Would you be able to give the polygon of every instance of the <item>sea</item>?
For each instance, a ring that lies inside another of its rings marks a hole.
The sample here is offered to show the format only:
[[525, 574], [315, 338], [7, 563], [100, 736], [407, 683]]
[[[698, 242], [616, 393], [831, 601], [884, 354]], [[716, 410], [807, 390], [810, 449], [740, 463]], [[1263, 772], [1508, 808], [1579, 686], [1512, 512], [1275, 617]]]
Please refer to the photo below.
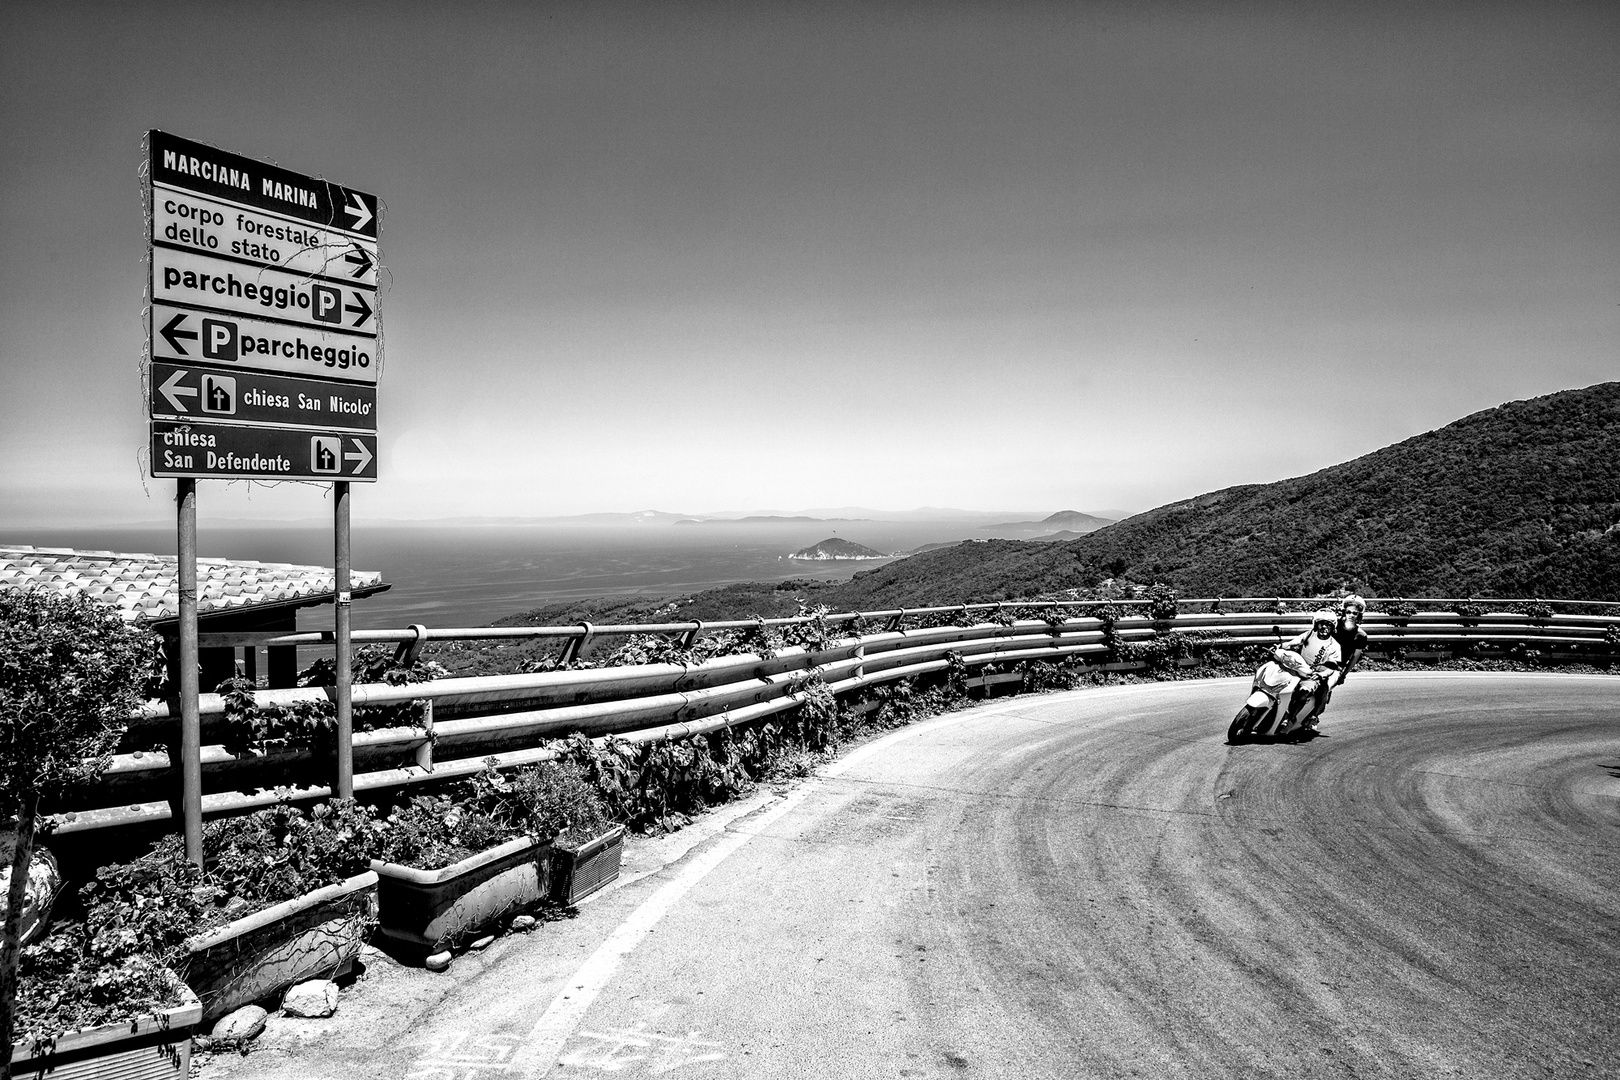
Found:
[[[603, 596], [676, 596], [742, 581], [778, 581], [792, 578], [845, 581], [855, 572], [886, 564], [881, 561], [808, 561], [788, 559], [788, 554], [834, 536], [887, 553], [906, 553], [921, 546], [989, 536], [982, 521], [806, 521], [598, 526], [594, 525], [354, 526], [351, 561], [354, 570], [380, 572], [389, 590], [355, 601], [351, 623], [356, 630], [398, 628], [418, 623], [431, 627], [476, 627], [553, 602]], [[199, 523], [199, 556], [331, 566], [334, 545], [330, 527], [213, 527]], [[173, 528], [7, 529], [0, 542], [86, 550], [175, 555], [178, 545]], [[324, 605], [300, 612], [300, 629], [330, 629], [333, 608]]]

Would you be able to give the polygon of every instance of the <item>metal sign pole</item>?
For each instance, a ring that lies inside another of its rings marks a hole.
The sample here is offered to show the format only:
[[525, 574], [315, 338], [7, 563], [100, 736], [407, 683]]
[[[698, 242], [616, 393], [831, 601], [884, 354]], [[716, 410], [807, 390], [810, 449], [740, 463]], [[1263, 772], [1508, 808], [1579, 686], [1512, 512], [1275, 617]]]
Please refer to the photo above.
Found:
[[198, 652], [196, 543], [196, 481], [190, 477], [177, 480], [178, 588], [179, 619], [177, 664], [178, 668], [181, 720], [182, 813], [187, 860], [199, 866], [203, 863]]
[[339, 798], [353, 798], [352, 723], [350, 631], [351, 596], [350, 591], [350, 484], [344, 480], [333, 483], [334, 505], [336, 696], [336, 793]]

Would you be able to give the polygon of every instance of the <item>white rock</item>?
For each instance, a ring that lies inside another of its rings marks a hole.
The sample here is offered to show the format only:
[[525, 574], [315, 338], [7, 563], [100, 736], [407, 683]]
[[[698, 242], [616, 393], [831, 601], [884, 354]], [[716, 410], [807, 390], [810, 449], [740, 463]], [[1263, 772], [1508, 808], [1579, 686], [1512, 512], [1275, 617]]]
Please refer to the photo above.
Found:
[[240, 1008], [221, 1018], [212, 1029], [211, 1037], [216, 1044], [223, 1042], [240, 1043], [249, 1041], [255, 1038], [264, 1030], [268, 1014], [265, 1009], [254, 1005], [248, 1005]]
[[453, 958], [452, 953], [446, 950], [428, 956], [425, 961], [425, 966], [429, 971], [440, 972], [447, 970]]
[[[62, 876], [54, 856], [44, 847], [36, 847], [32, 854], [19, 929], [21, 944], [28, 945], [43, 937], [48, 928], [52, 902], [62, 890]], [[9, 860], [14, 842], [8, 835], [8, 843], [0, 846], [6, 857], [5, 865], [0, 870], [0, 919], [4, 919], [9, 908], [9, 889], [11, 874]]]
[[471, 942], [469, 947], [473, 950], [481, 950], [487, 948], [495, 939], [494, 935], [486, 935]]
[[282, 1003], [282, 1011], [286, 1016], [308, 1018], [322, 1018], [332, 1016], [338, 1008], [339, 992], [336, 983], [329, 980], [311, 980], [296, 985], [287, 992]]
[[510, 925], [511, 932], [526, 932], [532, 929], [537, 923], [537, 919], [533, 916], [524, 914], [520, 914], [512, 919]]

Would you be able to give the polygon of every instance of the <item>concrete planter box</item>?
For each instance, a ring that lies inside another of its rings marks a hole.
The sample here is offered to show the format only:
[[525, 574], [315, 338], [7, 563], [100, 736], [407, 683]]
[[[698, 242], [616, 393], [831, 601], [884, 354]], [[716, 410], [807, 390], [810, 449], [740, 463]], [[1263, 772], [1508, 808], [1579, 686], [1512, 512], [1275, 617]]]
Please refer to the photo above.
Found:
[[204, 1023], [209, 1023], [237, 1008], [274, 995], [299, 981], [342, 974], [351, 967], [376, 922], [378, 877], [369, 871], [335, 885], [328, 886], [245, 917], [185, 942], [190, 954], [181, 975], [201, 999]]
[[426, 870], [374, 860], [371, 865], [379, 880], [379, 935], [395, 950], [414, 957], [437, 952], [519, 910], [545, 899], [549, 892], [551, 840], [522, 836], [440, 870]]
[[557, 902], [571, 906], [617, 879], [620, 872], [625, 828], [616, 826], [608, 832], [575, 849], [557, 847], [554, 851], [553, 889], [552, 898]]
[[189, 1074], [192, 1036], [202, 1017], [203, 1007], [190, 989], [182, 986], [183, 1002], [172, 1009], [115, 1023], [63, 1033], [50, 1040], [17, 1042], [13, 1045], [12, 1076], [18, 1080], [180, 1080], [186, 1080]]

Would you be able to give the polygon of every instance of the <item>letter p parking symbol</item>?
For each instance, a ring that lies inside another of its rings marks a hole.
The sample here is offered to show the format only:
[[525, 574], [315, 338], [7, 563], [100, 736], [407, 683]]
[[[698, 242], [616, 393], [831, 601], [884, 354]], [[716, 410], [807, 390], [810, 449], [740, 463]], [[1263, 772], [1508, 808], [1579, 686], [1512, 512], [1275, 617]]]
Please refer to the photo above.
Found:
[[315, 320], [339, 325], [342, 319], [342, 294], [337, 288], [315, 284], [311, 286], [313, 307], [311, 314]]
[[206, 359], [234, 362], [238, 360], [239, 342], [237, 324], [211, 319], [202, 319], [202, 352]]

